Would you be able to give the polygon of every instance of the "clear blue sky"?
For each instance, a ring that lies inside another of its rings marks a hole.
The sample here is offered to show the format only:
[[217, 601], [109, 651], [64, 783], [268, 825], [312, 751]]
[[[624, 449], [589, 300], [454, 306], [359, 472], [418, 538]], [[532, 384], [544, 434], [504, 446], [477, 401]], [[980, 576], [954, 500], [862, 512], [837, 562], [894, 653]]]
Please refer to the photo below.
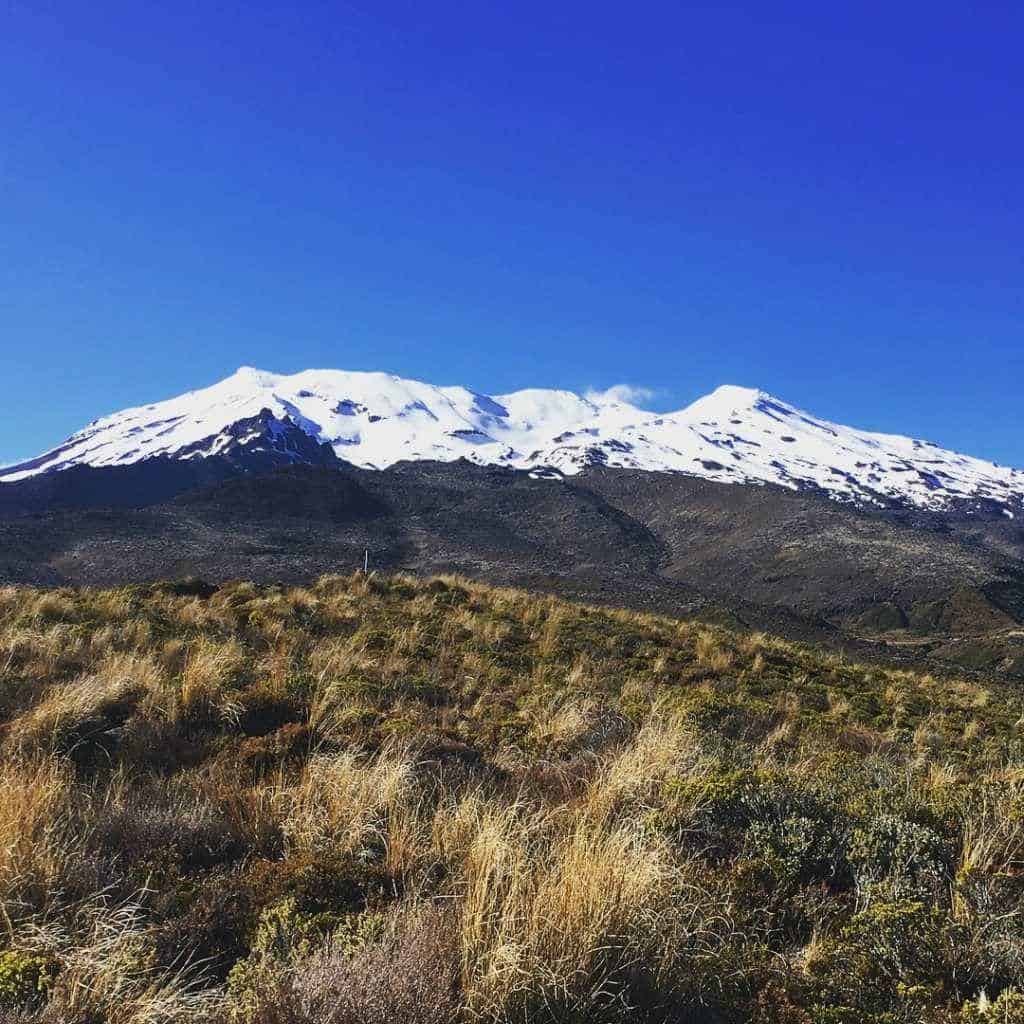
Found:
[[376, 369], [494, 392], [525, 386], [602, 387], [621, 382], [657, 389], [654, 408], [678, 407], [722, 382], [758, 386], [834, 420], [923, 436], [999, 461], [1024, 464], [1024, 7], [1018, 3], [771, 3], [389, 2], [276, 3], [12, 0], [0, 15], [0, 463], [42, 451], [99, 414], [210, 384], [243, 363], [285, 372], [313, 366]]

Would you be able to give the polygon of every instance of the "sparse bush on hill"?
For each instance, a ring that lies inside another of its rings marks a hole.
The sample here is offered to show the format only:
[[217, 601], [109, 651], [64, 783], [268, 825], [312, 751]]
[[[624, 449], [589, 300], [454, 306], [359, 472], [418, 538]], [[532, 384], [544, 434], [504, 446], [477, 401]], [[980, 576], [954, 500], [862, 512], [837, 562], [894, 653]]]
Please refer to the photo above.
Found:
[[1024, 1020], [1024, 778], [1020, 697], [1012, 689], [867, 666], [774, 639], [644, 615], [593, 609], [454, 579], [324, 578], [312, 587], [138, 587], [102, 592], [0, 590], [0, 1020], [57, 1024], [205, 1021], [216, 1024], [743, 1022], [770, 1024], [989, 1024]]

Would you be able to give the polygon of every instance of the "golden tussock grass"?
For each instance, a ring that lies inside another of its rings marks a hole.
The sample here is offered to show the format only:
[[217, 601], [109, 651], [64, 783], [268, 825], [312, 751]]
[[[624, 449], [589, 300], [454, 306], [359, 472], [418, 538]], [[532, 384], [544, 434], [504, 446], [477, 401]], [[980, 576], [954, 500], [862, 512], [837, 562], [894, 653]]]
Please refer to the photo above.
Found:
[[33, 1024], [207, 1020], [211, 1024], [615, 1023], [701, 1020], [815, 1024], [820, 1020], [993, 1024], [972, 1014], [982, 988], [994, 996], [1024, 988], [1024, 856], [1020, 702], [996, 682], [958, 681], [864, 664], [765, 636], [623, 611], [604, 611], [451, 578], [359, 577], [326, 577], [310, 588], [229, 584], [204, 599], [157, 586], [81, 592], [0, 590], [0, 1003]]

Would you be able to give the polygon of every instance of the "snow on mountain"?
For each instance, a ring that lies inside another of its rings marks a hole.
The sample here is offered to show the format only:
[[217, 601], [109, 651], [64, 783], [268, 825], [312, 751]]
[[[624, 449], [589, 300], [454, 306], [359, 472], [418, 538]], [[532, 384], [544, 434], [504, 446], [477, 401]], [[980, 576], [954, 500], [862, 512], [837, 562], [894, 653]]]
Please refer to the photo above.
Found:
[[100, 418], [56, 448], [30, 461], [0, 469], [0, 481], [8, 482], [77, 465], [116, 466], [156, 456], [193, 459], [246, 448], [281, 452], [287, 461], [310, 461], [303, 445], [279, 440], [298, 429], [316, 442], [329, 444], [340, 459], [360, 467], [381, 468], [402, 460], [468, 460], [529, 470], [539, 475], [572, 475], [592, 464], [680, 472], [725, 482], [752, 482], [823, 490], [838, 499], [870, 504], [897, 502], [935, 509], [989, 500], [1011, 513], [1024, 508], [1024, 472], [942, 449], [930, 442], [857, 430], [821, 420], [758, 390], [725, 385], [676, 413], [656, 414], [628, 403], [622, 390], [586, 395], [535, 388], [491, 397], [459, 386], [439, 387], [386, 374], [324, 370], [278, 375], [246, 367], [211, 387]]

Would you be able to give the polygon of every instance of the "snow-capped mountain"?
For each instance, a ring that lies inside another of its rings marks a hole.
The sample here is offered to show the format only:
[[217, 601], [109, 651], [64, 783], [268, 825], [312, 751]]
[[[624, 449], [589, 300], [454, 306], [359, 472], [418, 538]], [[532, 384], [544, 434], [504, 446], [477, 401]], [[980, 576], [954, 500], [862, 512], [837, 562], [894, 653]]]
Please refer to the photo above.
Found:
[[945, 450], [930, 442], [858, 430], [821, 420], [759, 390], [724, 385], [678, 412], [661, 414], [643, 410], [623, 400], [616, 390], [598, 395], [539, 389], [489, 396], [458, 386], [440, 387], [381, 373], [311, 370], [287, 376], [243, 368], [210, 388], [99, 418], [56, 448], [30, 461], [0, 469], [0, 481], [12, 482], [77, 466], [121, 466], [160, 456], [184, 461], [257, 450], [275, 462], [324, 462], [325, 444], [344, 462], [377, 470], [402, 460], [470, 461], [528, 470], [538, 475], [570, 475], [593, 465], [679, 472], [725, 482], [777, 484], [792, 489], [819, 489], [838, 499], [876, 505], [898, 503], [933, 509], [993, 502], [1011, 514], [1024, 509], [1024, 472]]

